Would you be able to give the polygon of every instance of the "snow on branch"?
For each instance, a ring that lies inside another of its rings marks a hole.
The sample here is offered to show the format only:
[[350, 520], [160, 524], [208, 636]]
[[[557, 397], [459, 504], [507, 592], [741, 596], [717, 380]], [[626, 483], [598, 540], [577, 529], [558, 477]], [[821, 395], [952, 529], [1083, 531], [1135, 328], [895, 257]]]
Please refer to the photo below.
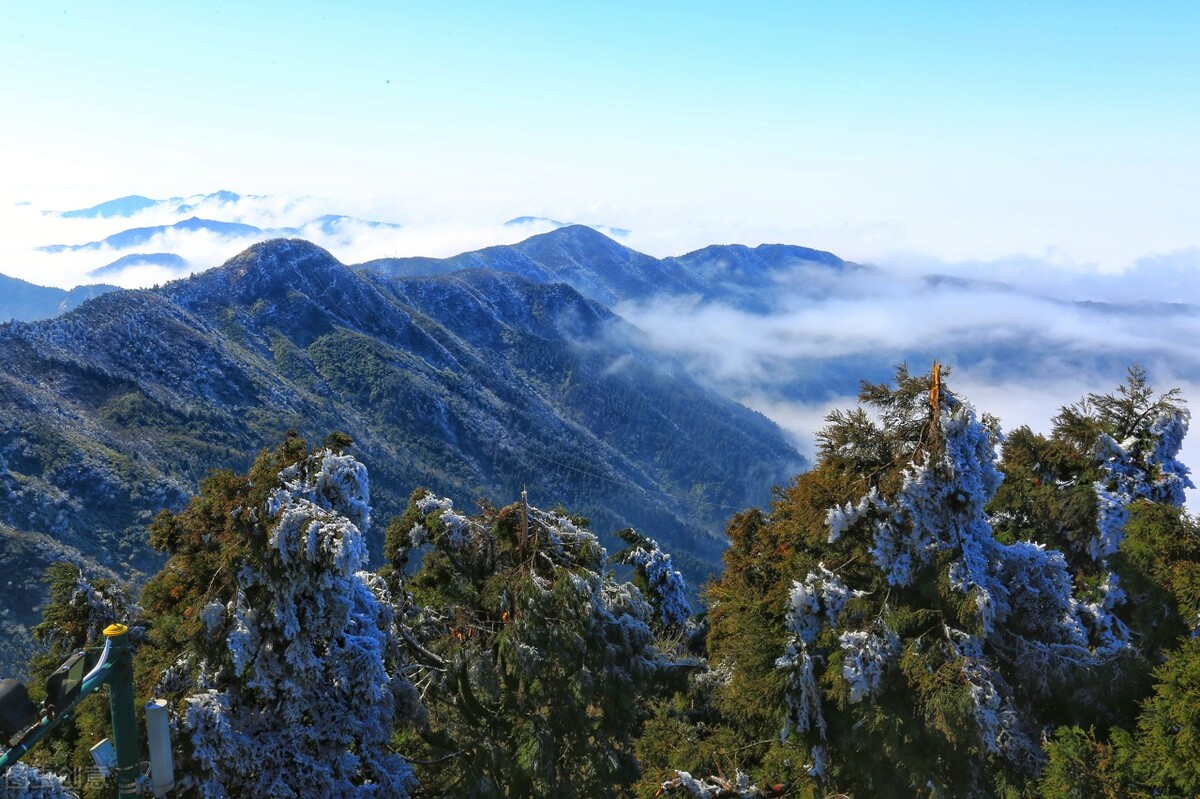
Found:
[[201, 664], [197, 692], [186, 698], [183, 722], [200, 775], [199, 792], [202, 797], [310, 795], [406, 798], [414, 781], [410, 765], [388, 747], [395, 721], [416, 722], [422, 713], [412, 685], [400, 675], [392, 613], [382, 579], [363, 571], [367, 558], [364, 532], [370, 520], [366, 469], [352, 457], [324, 451], [283, 469], [266, 504], [265, 549], [238, 569], [236, 595], [225, 607], [212, 603], [201, 610], [209, 632], [226, 638], [230, 668], [218, 663]]

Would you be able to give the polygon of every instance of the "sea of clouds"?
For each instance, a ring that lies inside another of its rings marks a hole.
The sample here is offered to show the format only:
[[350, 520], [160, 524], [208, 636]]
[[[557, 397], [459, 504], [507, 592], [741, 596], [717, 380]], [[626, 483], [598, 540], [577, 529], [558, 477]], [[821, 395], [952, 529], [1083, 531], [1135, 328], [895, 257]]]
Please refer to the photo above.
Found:
[[[1046, 433], [1057, 409], [1090, 393], [1114, 390], [1132, 362], [1141, 363], [1158, 388], [1181, 387], [1186, 397], [1200, 398], [1200, 356], [1195, 349], [1200, 323], [1200, 248], [1153, 254], [1129, 263], [1080, 264], [1056, 252], [977, 261], [951, 261], [889, 249], [887, 232], [701, 224], [659, 214], [601, 207], [572, 209], [556, 217], [566, 222], [604, 223], [630, 229], [621, 234], [597, 224], [624, 245], [662, 258], [717, 243], [789, 243], [824, 249], [869, 263], [839, 272], [808, 269], [780, 275], [767, 312], [751, 312], [723, 302], [664, 296], [651, 302], [619, 304], [615, 311], [644, 331], [647, 344], [685, 363], [694, 374], [781, 424], [807, 456], [813, 454], [813, 435], [831, 409], [853, 405], [859, 379], [882, 380], [901, 360], [922, 371], [934, 360], [952, 364], [951, 387], [1000, 419], [1006, 430], [1025, 425]], [[457, 213], [381, 198], [330, 199], [304, 196], [244, 196], [233, 202], [209, 195], [168, 198], [129, 217], [65, 218], [60, 213], [104, 200], [7, 203], [0, 207], [0, 272], [38, 284], [66, 288], [99, 281], [129, 289], [154, 285], [219, 265], [256, 241], [280, 235], [299, 235], [325, 248], [344, 263], [413, 255], [443, 257], [496, 244], [511, 244], [558, 225], [546, 216], [508, 225], [511, 218], [536, 209], [514, 208], [503, 214], [483, 203], [465, 202]], [[48, 253], [43, 246], [89, 244], [129, 229], [172, 225], [192, 217], [254, 226], [264, 232], [250, 236], [170, 229], [131, 249], [110, 246]], [[144, 264], [97, 276], [96, 270], [130, 254], [174, 253], [188, 262], [183, 269]], [[1184, 462], [1200, 464], [1199, 430], [1185, 445]], [[318, 222], [329, 215], [345, 216], [334, 224]]]

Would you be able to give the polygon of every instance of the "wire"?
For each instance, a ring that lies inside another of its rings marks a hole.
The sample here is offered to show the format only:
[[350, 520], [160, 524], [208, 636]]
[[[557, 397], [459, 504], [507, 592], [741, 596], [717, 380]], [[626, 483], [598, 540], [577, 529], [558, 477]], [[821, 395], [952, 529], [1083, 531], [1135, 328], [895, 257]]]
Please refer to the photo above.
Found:
[[647, 494], [654, 494], [673, 499], [681, 502], [714, 507], [740, 512], [746, 510], [746, 506], [733, 506], [715, 502], [677, 495], [644, 487], [632, 482], [620, 480], [563, 463], [525, 448], [521, 454], [530, 455], [541, 460], [558, 466], [596, 479], [625, 487], [638, 489]]

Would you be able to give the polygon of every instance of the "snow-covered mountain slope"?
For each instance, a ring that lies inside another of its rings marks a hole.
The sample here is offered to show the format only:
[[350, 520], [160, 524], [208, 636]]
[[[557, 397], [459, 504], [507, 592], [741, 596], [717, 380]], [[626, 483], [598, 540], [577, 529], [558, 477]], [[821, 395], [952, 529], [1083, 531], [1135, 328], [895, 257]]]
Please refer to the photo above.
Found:
[[513, 245], [491, 247], [443, 259], [421, 258], [384, 258], [360, 264], [357, 268], [399, 276], [448, 273], [463, 269], [488, 269], [516, 274], [538, 282], [565, 282], [589, 298], [610, 306], [623, 301], [642, 301], [660, 297], [687, 296], [702, 300], [718, 300], [756, 311], [770, 309], [780, 280], [806, 270], [833, 272], [868, 269], [825, 252], [791, 245], [763, 245], [752, 248], [740, 245], [715, 245], [678, 257], [658, 259], [623, 246], [590, 226], [564, 226]]
[[102, 284], [79, 286], [69, 290], [41, 286], [0, 274], [0, 320], [32, 321], [51, 318], [72, 309], [88, 299], [116, 289], [116, 287]]
[[424, 485], [467, 506], [480, 497], [506, 503], [527, 486], [532, 498], [590, 516], [599, 532], [635, 525], [678, 553], [696, 576], [718, 558], [723, 520], [739, 508], [768, 502], [770, 489], [801, 468], [802, 460], [773, 422], [695, 383], [675, 362], [653, 355], [625, 321], [563, 284], [537, 284], [516, 275], [483, 270], [404, 279], [348, 268], [314, 245], [298, 240], [276, 240], [254, 246], [219, 268], [152, 290], [111, 292], [53, 320], [0, 326], [0, 522], [46, 533], [113, 567], [151, 569], [158, 560], [146, 547], [144, 526], [161, 507], [178, 507], [212, 468], [245, 468], [260, 449], [278, 442], [290, 428], [317, 442], [333, 429], [349, 432], [371, 473], [376, 512], [382, 520], [401, 509], [413, 489]]

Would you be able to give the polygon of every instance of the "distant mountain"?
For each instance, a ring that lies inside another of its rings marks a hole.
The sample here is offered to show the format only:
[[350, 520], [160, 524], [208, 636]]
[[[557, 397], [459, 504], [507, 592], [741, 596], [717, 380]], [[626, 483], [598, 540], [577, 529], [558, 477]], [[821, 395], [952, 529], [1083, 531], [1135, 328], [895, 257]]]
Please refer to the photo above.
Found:
[[189, 267], [189, 261], [173, 253], [134, 253], [117, 259], [104, 266], [92, 270], [87, 274], [92, 277], [104, 277], [119, 273], [126, 269], [141, 266], [153, 266], [164, 267], [172, 270], [181, 271]]
[[[221, 190], [216, 192], [190, 199], [190, 202], [178, 205], [175, 209], [175, 213], [182, 214], [193, 213], [200, 204], [207, 202], [221, 204], [233, 204], [239, 202], [242, 198], [239, 194], [229, 191]], [[172, 198], [172, 200], [163, 202], [176, 202], [179, 198]]]
[[394, 223], [366, 220], [344, 215], [324, 215], [303, 226], [308, 227], [314, 225], [324, 233], [332, 236], [345, 234], [348, 228], [360, 226], [372, 229], [401, 229], [402, 225]]
[[175, 213], [190, 213], [203, 202], [228, 203], [235, 203], [241, 200], [241, 196], [233, 192], [221, 190], [213, 193], [191, 197], [184, 203], [184, 198], [176, 197], [160, 200], [153, 199], [138, 195], [132, 195], [102, 202], [88, 208], [61, 212], [59, 216], [66, 218], [97, 218], [130, 217], [142, 211], [155, 206], [175, 204]]
[[521, 275], [536, 282], [565, 282], [587, 297], [607, 305], [630, 300], [646, 300], [659, 297], [689, 295], [702, 299], [716, 299], [753, 310], [766, 310], [777, 297], [776, 284], [780, 280], [815, 271], [834, 272], [870, 269], [844, 261], [829, 253], [790, 245], [763, 245], [753, 248], [740, 245], [713, 246], [678, 257], [658, 259], [627, 248], [588, 226], [573, 225], [535, 236], [514, 245], [496, 246], [443, 259], [421, 258], [386, 258], [363, 263], [358, 268], [399, 276], [446, 274], [462, 269], [488, 269]]
[[[370, 220], [339, 214], [325, 214], [298, 226], [264, 229], [244, 223], [192, 217], [175, 223], [129, 229], [111, 235], [101, 240], [77, 244], [51, 244], [38, 247], [41, 252], [55, 253], [98, 250], [105, 247], [115, 250], [125, 250], [145, 245], [158, 236], [171, 231], [190, 232], [208, 232], [231, 238], [254, 239], [301, 236], [318, 231], [328, 236], [349, 236], [368, 230], [400, 229], [402, 225], [396, 223]], [[190, 198], [188, 202], [181, 202], [181, 198], [158, 200], [137, 196], [115, 199], [83, 210], [63, 212], [63, 217], [129, 217], [146, 208], [175, 204], [172, 213], [189, 214], [206, 207], [208, 212], [221, 211], [221, 206], [234, 205], [247, 198], [230, 191], [219, 191]], [[92, 271], [92, 276], [101, 276], [118, 271], [134, 263], [145, 263], [173, 268], [186, 268], [186, 262], [176, 254], [162, 253], [148, 255], [132, 254]], [[126, 262], [125, 258], [139, 259]]]
[[[1200, 316], [1200, 307], [1180, 303], [1098, 302], [1054, 298], [996, 280], [934, 274], [909, 278], [844, 260], [829, 252], [791, 245], [713, 245], [680, 256], [659, 259], [634, 251], [588, 227], [569, 225], [509, 246], [492, 247], [443, 259], [423, 258], [379, 259], [355, 268], [395, 275], [449, 274], [459, 270], [489, 269], [510, 272], [543, 283], [563, 282], [653, 332], [659, 345], [675, 349], [694, 372], [729, 397], [755, 397], [765, 407], [810, 406], [854, 394], [861, 380], [889, 381], [897, 363], [927, 364], [935, 359], [969, 371], [976, 379], [992, 381], [1061, 381], [1064, 374], [1107, 375], [1118, 382], [1130, 363], [1163, 364], [1174, 380], [1200, 380], [1200, 358], [1153, 335], [1108, 336], [1100, 331], [1138, 319], [1169, 322], [1184, 332], [1186, 319]], [[893, 335], [882, 338], [868, 327], [861, 338], [855, 328], [879, 314], [896, 321]], [[722, 341], [724, 332], [713, 327], [744, 324], [750, 329], [725, 351], [705, 338]], [[1059, 308], [1071, 324], [1041, 325], [1041, 312], [1055, 317]], [[974, 312], [997, 307], [1013, 307], [1007, 318], [989, 310], [983, 323]], [[944, 328], [944, 335], [932, 336], [918, 332], [931, 324]], [[901, 312], [910, 314], [917, 333], [906, 329]], [[822, 318], [832, 327], [827, 333], [813, 327]], [[941, 313], [940, 320], [922, 319], [922, 313]]]
[[88, 208], [62, 212], [60, 216], [66, 218], [95, 218], [128, 217], [157, 204], [159, 201], [138, 195], [132, 195], [103, 202]]
[[51, 318], [74, 308], [87, 300], [107, 292], [118, 290], [115, 286], [96, 284], [76, 287], [70, 290], [39, 286], [16, 278], [0, 275], [0, 320], [32, 321]]
[[262, 234], [262, 229], [246, 224], [203, 219], [193, 217], [170, 225], [162, 225], [126, 230], [110, 236], [100, 241], [77, 245], [46, 245], [37, 249], [50, 253], [69, 251], [96, 250], [104, 246], [118, 250], [140, 246], [149, 242], [156, 236], [172, 230], [185, 231], [206, 231], [229, 237], [247, 237]]
[[559, 503], [591, 517], [600, 532], [633, 525], [671, 547], [695, 579], [715, 565], [723, 546], [723, 520], [737, 509], [770, 501], [770, 489], [801, 468], [802, 460], [773, 422], [695, 383], [678, 364], [647, 352], [636, 329], [564, 284], [537, 284], [516, 275], [478, 269], [447, 276], [396, 278], [343, 266], [325, 251], [306, 242], [276, 240], [254, 246], [223, 266], [155, 290], [111, 292], [53, 320], [0, 327], [0, 523], [44, 533], [114, 568], [150, 571], [159, 561], [145, 546], [145, 524], [162, 507], [179, 508], [204, 475], [216, 467], [245, 468], [261, 448], [275, 445], [290, 428], [317, 442], [333, 428], [349, 433], [372, 476], [375, 552], [388, 517], [402, 509], [411, 490], [424, 485], [468, 507], [479, 497], [507, 503], [525, 486], [540, 503]]
[[[504, 222], [507, 227], [516, 227], [540, 224], [547, 224], [555, 228], [569, 227], [575, 224], [544, 217], [534, 216], [519, 216]], [[627, 237], [631, 231], [623, 228], [617, 228], [604, 225], [586, 225], [610, 237]]]
[[[514, 274], [539, 283], [566, 283], [590, 299], [609, 305], [630, 294], [640, 295], [656, 291], [656, 281], [666, 281], [667, 285], [659, 287], [670, 289], [673, 275], [662, 274], [658, 260], [623, 246], [591, 228], [584, 226], [570, 226], [530, 238], [515, 245], [496, 246], [443, 259], [419, 258], [382, 259], [359, 265], [360, 269], [399, 276], [449, 274], [463, 269], [490, 270]], [[675, 288], [685, 291], [691, 284], [685, 283]]]

